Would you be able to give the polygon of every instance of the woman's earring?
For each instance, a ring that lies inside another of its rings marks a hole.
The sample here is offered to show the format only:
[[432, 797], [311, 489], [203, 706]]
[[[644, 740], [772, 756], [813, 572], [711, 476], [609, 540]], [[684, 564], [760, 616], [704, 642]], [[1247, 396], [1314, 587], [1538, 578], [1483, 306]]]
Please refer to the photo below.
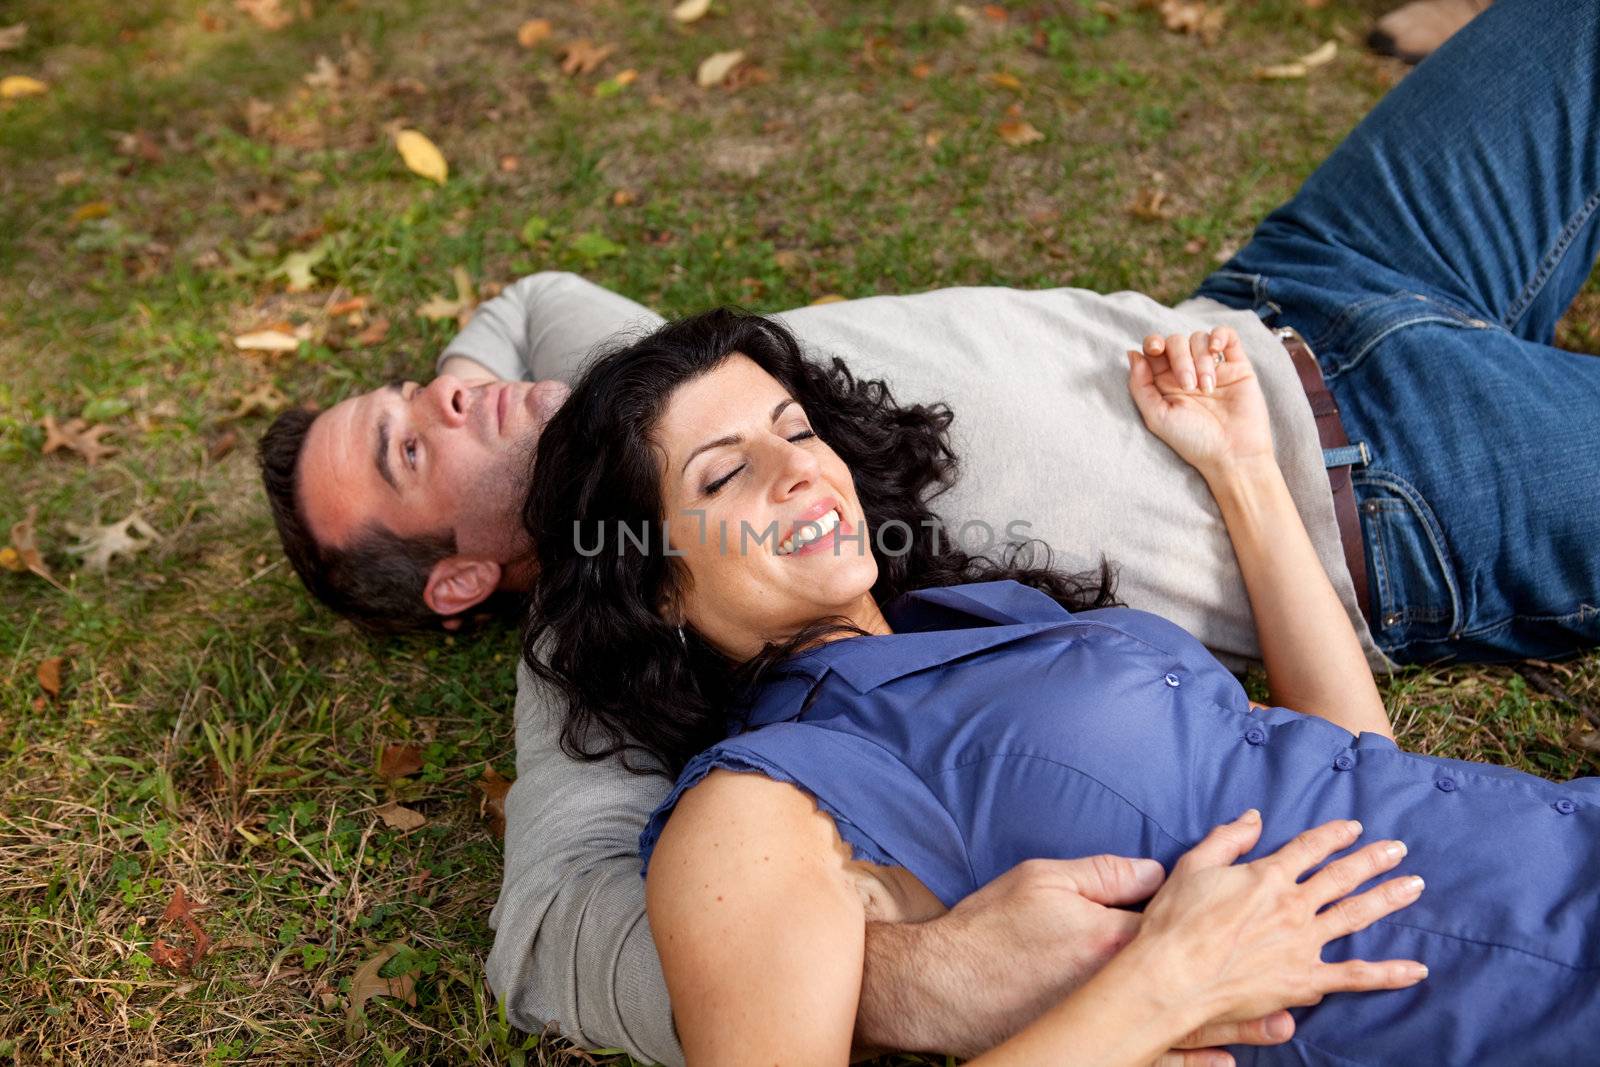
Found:
[[677, 634], [682, 647], [687, 650], [688, 646], [686, 636], [683, 627], [679, 626], [677, 629]]

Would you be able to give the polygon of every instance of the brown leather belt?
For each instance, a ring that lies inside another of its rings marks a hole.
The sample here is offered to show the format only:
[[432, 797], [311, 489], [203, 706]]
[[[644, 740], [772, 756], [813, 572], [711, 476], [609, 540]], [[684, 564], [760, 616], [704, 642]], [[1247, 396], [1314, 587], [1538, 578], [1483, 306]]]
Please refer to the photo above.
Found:
[[[1327, 387], [1316, 359], [1302, 336], [1292, 327], [1282, 327], [1274, 330], [1289, 354], [1314, 415], [1320, 446], [1325, 451], [1335, 449], [1351, 450], [1351, 446], [1341, 422], [1338, 405]], [[1332, 492], [1334, 508], [1345, 558], [1362, 614], [1373, 624], [1361, 530], [1351, 474], [1352, 462], [1327, 467]], [[1362, 464], [1366, 462], [1365, 443], [1357, 446]]]

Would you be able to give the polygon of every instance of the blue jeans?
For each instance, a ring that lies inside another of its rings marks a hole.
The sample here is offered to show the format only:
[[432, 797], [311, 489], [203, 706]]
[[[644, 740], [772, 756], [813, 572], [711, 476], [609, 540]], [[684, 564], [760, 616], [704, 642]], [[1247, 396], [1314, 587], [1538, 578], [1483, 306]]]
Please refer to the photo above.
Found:
[[1600, 359], [1551, 347], [1555, 325], [1584, 283], [1600, 250], [1600, 0], [1499, 0], [1388, 94], [1288, 203], [1266, 218], [1246, 247], [1203, 283], [1198, 293], [1300, 330], [1316, 353], [1351, 442], [1366, 442], [1371, 460], [1353, 471], [1369, 579], [1373, 632], [1379, 646], [1397, 661], [1548, 659], [1600, 644]]

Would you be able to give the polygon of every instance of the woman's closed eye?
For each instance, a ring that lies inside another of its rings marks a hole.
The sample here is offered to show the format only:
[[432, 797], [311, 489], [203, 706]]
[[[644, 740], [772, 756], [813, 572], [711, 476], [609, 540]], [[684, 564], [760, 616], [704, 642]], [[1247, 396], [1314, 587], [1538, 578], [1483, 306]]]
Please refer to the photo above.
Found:
[[[737, 475], [745, 469], [746, 464], [741, 464], [729, 472], [704, 486], [702, 491], [704, 495], [709, 496], [714, 495]], [[794, 443], [817, 437], [815, 432], [809, 428], [791, 435], [786, 439]]]
[[402, 444], [402, 454], [407, 465], [413, 472], [417, 466], [418, 443], [416, 437], [407, 437]]

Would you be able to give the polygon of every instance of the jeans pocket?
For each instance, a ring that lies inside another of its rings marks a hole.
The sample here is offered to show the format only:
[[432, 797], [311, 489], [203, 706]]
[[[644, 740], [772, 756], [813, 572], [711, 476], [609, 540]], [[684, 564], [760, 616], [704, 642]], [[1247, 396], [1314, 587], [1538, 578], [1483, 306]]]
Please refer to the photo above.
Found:
[[1374, 638], [1386, 652], [1414, 643], [1446, 640], [1460, 629], [1462, 614], [1461, 595], [1440, 526], [1429, 504], [1409, 482], [1390, 472], [1371, 467], [1353, 472], [1372, 596]]

